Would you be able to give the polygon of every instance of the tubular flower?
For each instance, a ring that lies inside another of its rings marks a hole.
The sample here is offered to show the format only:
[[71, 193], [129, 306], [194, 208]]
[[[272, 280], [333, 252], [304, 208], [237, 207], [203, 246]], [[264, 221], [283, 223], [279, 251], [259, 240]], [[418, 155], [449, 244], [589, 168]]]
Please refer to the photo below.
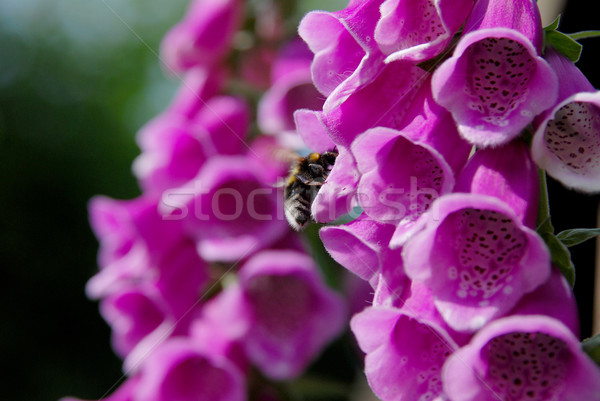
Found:
[[165, 190], [183, 185], [196, 176], [205, 162], [211, 157], [221, 154], [235, 154], [245, 150], [244, 142], [249, 124], [249, 107], [242, 99], [229, 96], [217, 96], [202, 102], [204, 103], [192, 116], [183, 114], [176, 108], [168, 110], [147, 124], [138, 134], [138, 142], [142, 150], [141, 155], [135, 160], [133, 168], [145, 192], [159, 195]]
[[319, 275], [313, 262], [306, 254], [289, 250], [271, 250], [258, 253], [247, 261], [241, 268], [239, 274], [239, 282], [227, 287], [213, 302], [208, 308], [209, 319], [225, 329], [223, 336], [234, 339], [239, 342], [249, 361], [259, 368], [268, 377], [278, 380], [294, 378], [299, 375], [328, 342], [340, 333], [346, 320], [345, 316], [346, 312], [341, 296], [327, 288]]
[[313, 81], [318, 90], [326, 96], [330, 95], [338, 85], [348, 79], [355, 81], [358, 85], [369, 81], [378, 71], [383, 57], [373, 39], [375, 26], [380, 16], [379, 7], [383, 0], [351, 0], [346, 8], [335, 12], [313, 11], [307, 14], [299, 24], [298, 32], [315, 55], [311, 67]]
[[535, 228], [537, 216], [539, 188], [537, 168], [531, 158], [529, 148], [519, 139], [493, 149], [488, 148], [478, 149], [458, 176], [454, 192], [477, 193], [496, 197], [511, 207], [521, 222], [530, 228]]
[[246, 335], [243, 344], [249, 359], [270, 377], [277, 379], [296, 377], [329, 341], [340, 333], [345, 321], [345, 307], [340, 296], [327, 288], [320, 277], [314, 263], [307, 255], [292, 251], [268, 251], [255, 256], [242, 267], [239, 276], [244, 300], [251, 322], [249, 331]]
[[585, 192], [600, 192], [600, 92], [596, 91], [577, 67], [565, 57], [549, 47], [546, 53], [546, 58], [559, 78], [559, 103], [536, 120], [536, 130], [532, 145], [533, 157], [537, 164], [565, 186]]
[[436, 101], [451, 112], [463, 137], [477, 146], [496, 146], [507, 142], [518, 135], [537, 115], [554, 104], [557, 96], [557, 78], [545, 60], [541, 58], [541, 22], [537, 5], [533, 0], [521, 0], [508, 3], [500, 0], [478, 1], [465, 25], [465, 32], [458, 44], [452, 57], [444, 62], [434, 73], [432, 85]]
[[233, 362], [221, 355], [199, 347], [189, 338], [174, 338], [166, 341], [158, 346], [143, 363], [139, 385], [134, 397], [134, 401], [171, 401], [175, 400], [186, 401], [198, 400], [207, 401], [211, 400], [226, 401], [246, 401], [245, 376]]
[[543, 241], [535, 232], [523, 225], [510, 207], [496, 198], [477, 194], [451, 194], [440, 198], [432, 205], [429, 212], [422, 217], [422, 230], [416, 234], [405, 244], [403, 254], [406, 273], [412, 279], [422, 283], [431, 290], [436, 307], [450, 327], [460, 331], [475, 331], [491, 320], [508, 312], [524, 294], [532, 291], [547, 280], [550, 274], [550, 255]]
[[295, 131], [294, 112], [299, 109], [321, 110], [324, 100], [323, 96], [317, 91], [312, 82], [310, 74], [310, 64], [312, 60], [312, 54], [304, 42], [297, 38], [287, 44], [282, 50], [274, 62], [271, 72], [271, 86], [264, 94], [258, 104], [257, 121], [259, 128], [265, 133], [276, 136], [282, 144], [299, 149], [298, 138]]
[[414, 223], [430, 206], [432, 202], [440, 196], [451, 191], [454, 184], [454, 176], [451, 168], [437, 151], [426, 143], [415, 141], [398, 131], [379, 127], [367, 131], [355, 140], [352, 149], [357, 158], [357, 164], [361, 175], [358, 187], [358, 199], [366, 214], [379, 222], [397, 225], [397, 230], [402, 231], [399, 236], [407, 235]]
[[600, 371], [581, 349], [579, 342], [567, 328], [555, 319], [541, 315], [534, 316], [512, 316], [496, 320], [477, 333], [469, 344], [455, 352], [444, 365], [442, 376], [445, 391], [452, 401], [489, 401], [501, 399], [509, 401], [526, 400], [600, 400]]
[[184, 234], [182, 225], [176, 221], [166, 221], [161, 218], [156, 202], [144, 197], [129, 201], [118, 201], [103, 197], [96, 197], [90, 203], [90, 218], [92, 226], [100, 242], [99, 262], [101, 270], [88, 281], [86, 288], [87, 296], [98, 299], [127, 288], [150, 284], [154, 286], [173, 314], [178, 317], [195, 301], [198, 291], [202, 289], [207, 280], [207, 268], [205, 263], [196, 253], [194, 244]]
[[343, 147], [337, 147], [339, 154], [336, 159], [335, 163], [326, 181], [317, 194], [313, 202], [311, 209], [311, 213], [314, 219], [319, 222], [330, 222], [351, 212], [354, 207], [358, 205], [356, 195], [359, 176], [355, 161], [350, 151]]
[[470, 0], [420, 0], [416, 1], [394, 0], [385, 0], [380, 7], [381, 17], [375, 29], [375, 39], [381, 51], [388, 56], [386, 62], [401, 59], [420, 61], [434, 57], [441, 53], [464, 22], [474, 2]]
[[362, 279], [369, 282], [373, 288], [377, 288], [382, 279], [385, 283], [385, 287], [389, 292], [394, 293], [399, 297], [403, 292], [406, 285], [407, 279], [403, 269], [400, 249], [392, 250], [388, 245], [395, 228], [394, 225], [379, 223], [363, 213], [360, 217], [347, 224], [336, 226], [327, 226], [322, 228], [319, 233], [326, 249], [333, 258], [344, 267]]
[[219, 63], [229, 50], [231, 42], [243, 15], [243, 0], [193, 0], [184, 18], [167, 33], [162, 42], [160, 52], [166, 68], [172, 73], [180, 73], [197, 66], [211, 67]]
[[[333, 142], [339, 146], [349, 146], [357, 135], [371, 128], [382, 126], [398, 129], [409, 122], [407, 112], [420, 87], [427, 83], [428, 74], [413, 64], [403, 61], [386, 64], [380, 73], [370, 82], [358, 88], [353, 86], [350, 82], [344, 82], [335, 92], [328, 97], [323, 107], [323, 121]], [[375, 97], [378, 101], [374, 102]]]
[[384, 401], [440, 400], [447, 399], [443, 391], [441, 376], [442, 368], [449, 355], [468, 340], [468, 336], [458, 335], [447, 327], [433, 306], [428, 290], [414, 283], [407, 295], [402, 301], [400, 307], [381, 306], [375, 305], [354, 316], [351, 321], [351, 328], [357, 339], [360, 348], [366, 353], [365, 362], [365, 372], [368, 381], [375, 394]]
[[267, 182], [267, 178], [260, 173], [261, 169], [252, 158], [245, 156], [213, 156], [203, 167], [193, 183], [193, 187], [180, 187], [164, 193], [161, 206], [166, 219], [181, 220], [185, 230], [196, 242], [199, 255], [204, 259], [210, 261], [236, 261], [271, 245], [287, 232], [287, 225], [282, 217], [281, 194]]
[[323, 121], [323, 113], [320, 111], [314, 111], [306, 109], [299, 109], [294, 112], [294, 120], [296, 128], [296, 131], [306, 147], [316, 152], [322, 153], [334, 149], [335, 145], [329, 135]]
[[[132, 369], [144, 355], [152, 349], [156, 342], [173, 334], [177, 324], [176, 318], [169, 309], [168, 305], [152, 285], [147, 285], [125, 288], [102, 299], [100, 306], [100, 312], [112, 329], [112, 335], [111, 342], [114, 350], [121, 356], [125, 358], [125, 366]], [[178, 329], [183, 328], [180, 324]]]
[[546, 282], [533, 291], [523, 296], [519, 302], [509, 313], [509, 315], [543, 315], [551, 317], [558, 320], [563, 324], [576, 336], [580, 335], [579, 321], [576, 301], [573, 291], [565, 278], [557, 268], [553, 267], [550, 277]]

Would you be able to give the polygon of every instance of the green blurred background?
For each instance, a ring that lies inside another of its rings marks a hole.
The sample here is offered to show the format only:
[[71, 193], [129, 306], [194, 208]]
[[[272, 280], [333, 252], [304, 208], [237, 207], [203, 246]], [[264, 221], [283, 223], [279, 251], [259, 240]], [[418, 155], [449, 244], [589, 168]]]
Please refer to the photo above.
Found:
[[[89, 228], [86, 209], [88, 200], [97, 193], [126, 200], [140, 194], [129, 166], [139, 151], [134, 142], [136, 130], [167, 105], [178, 83], [164, 77], [156, 54], [161, 37], [184, 13], [188, 0], [0, 0], [0, 265], [6, 274], [0, 284], [2, 303], [0, 346], [3, 369], [1, 398], [8, 400], [55, 400], [66, 394], [96, 400], [121, 378], [121, 363], [110, 348], [110, 331], [98, 313], [97, 304], [85, 298], [84, 284], [96, 271], [97, 243]], [[552, 208], [556, 228], [560, 230], [577, 226], [594, 227], [598, 198], [565, 191], [558, 185], [551, 183]], [[594, 243], [590, 242], [574, 249], [576, 264], [579, 268], [576, 289], [583, 316], [583, 335], [591, 335]], [[571, 1], [564, 15], [563, 31], [600, 28], [583, 2]], [[580, 66], [596, 87], [600, 87], [597, 58], [598, 44], [588, 41]], [[299, 0], [298, 17], [311, 8], [324, 8], [320, 2]], [[346, 1], [327, 2], [328, 9], [342, 8]]]

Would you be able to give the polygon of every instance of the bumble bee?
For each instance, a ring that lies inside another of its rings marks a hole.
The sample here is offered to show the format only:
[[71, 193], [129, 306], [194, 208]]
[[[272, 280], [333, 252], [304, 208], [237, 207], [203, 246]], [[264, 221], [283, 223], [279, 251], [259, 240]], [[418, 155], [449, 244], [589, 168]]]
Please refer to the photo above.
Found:
[[311, 205], [319, 190], [327, 178], [334, 164], [336, 158], [338, 154], [336, 150], [320, 153], [312, 153], [305, 157], [298, 158], [296, 162], [292, 167], [285, 185], [284, 196], [284, 203], [285, 215], [291, 227], [297, 231], [302, 230], [312, 218], [311, 213]]

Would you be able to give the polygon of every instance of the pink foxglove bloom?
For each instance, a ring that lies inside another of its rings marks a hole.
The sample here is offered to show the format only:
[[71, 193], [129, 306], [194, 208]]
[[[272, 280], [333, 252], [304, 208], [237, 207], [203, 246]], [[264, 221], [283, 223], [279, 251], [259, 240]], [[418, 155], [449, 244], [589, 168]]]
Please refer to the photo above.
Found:
[[165, 221], [159, 213], [156, 202], [144, 197], [128, 201], [118, 201], [103, 197], [96, 197], [90, 203], [90, 216], [91, 224], [100, 242], [99, 260], [100, 270], [87, 284], [86, 291], [90, 298], [101, 298], [125, 288], [150, 282], [159, 291], [173, 313], [179, 316], [193, 303], [198, 292], [206, 282], [207, 274], [206, 264], [197, 255], [193, 242], [185, 236], [182, 225], [176, 221]]
[[594, 363], [582, 350], [578, 339], [562, 324], [553, 318], [541, 315], [532, 316], [513, 316], [499, 319], [486, 326], [474, 336], [470, 343], [453, 354], [443, 368], [442, 376], [445, 391], [451, 400], [455, 401], [536, 400], [600, 400], [600, 371]]
[[378, 287], [380, 279], [385, 282], [384, 286], [389, 291], [401, 296], [408, 281], [404, 272], [402, 264], [401, 249], [390, 249], [388, 245], [395, 228], [394, 225], [379, 223], [363, 213], [360, 217], [346, 224], [337, 226], [333, 225], [323, 227], [319, 233], [325, 247], [334, 260], [362, 279], [369, 282], [373, 288]]
[[382, 126], [399, 129], [410, 120], [406, 116], [412, 102], [420, 88], [428, 83], [428, 74], [420, 68], [410, 62], [398, 61], [383, 66], [381, 71], [371, 82], [356, 88], [350, 81], [345, 82], [332, 94], [328, 97], [323, 107], [323, 121], [334, 143], [339, 146], [349, 146], [357, 135], [371, 128]]
[[535, 228], [538, 208], [538, 196], [539, 188], [537, 167], [532, 161], [529, 149], [525, 143], [520, 140], [516, 140], [495, 148], [478, 149], [458, 176], [454, 192], [476, 193], [493, 196], [501, 200], [511, 207], [515, 213], [524, 224], [530, 228]]
[[374, 36], [375, 27], [380, 17], [379, 7], [384, 0], [351, 0], [346, 8], [337, 12], [312, 11], [303, 18], [298, 28], [299, 34], [306, 42], [311, 50], [315, 55], [311, 68], [313, 81], [318, 90], [327, 97], [336, 87], [347, 79], [353, 80], [358, 87], [363, 83], [368, 82], [380, 69], [383, 56], [375, 43]]
[[247, 400], [245, 378], [243, 372], [231, 361], [222, 355], [200, 346], [194, 343], [192, 338], [170, 338], [151, 352], [143, 363], [140, 373], [141, 377], [134, 400], [155, 401], [195, 401], [199, 400], [208, 401], [243, 401]]
[[100, 312], [112, 329], [112, 335], [111, 340], [113, 348], [120, 356], [125, 358], [125, 365], [126, 369], [134, 368], [156, 344], [176, 331], [180, 333], [185, 330], [185, 323], [178, 324], [177, 317], [173, 314], [165, 300], [153, 286], [147, 285], [126, 288], [111, 294], [101, 300], [100, 307]]
[[322, 280], [314, 263], [308, 255], [292, 251], [269, 251], [257, 255], [248, 261], [241, 269], [239, 274], [240, 284], [247, 313], [250, 320], [249, 331], [245, 336], [243, 344], [249, 359], [267, 375], [275, 379], [291, 378], [299, 375], [324, 347], [340, 333], [346, 321], [346, 313], [344, 303], [341, 297], [329, 289]]
[[554, 267], [548, 280], [542, 285], [535, 290], [523, 296], [517, 305], [510, 311], [509, 315], [545, 315], [556, 319], [563, 323], [576, 337], [579, 337], [580, 329], [577, 306], [574, 294], [570, 285], [560, 271]]
[[287, 144], [293, 148], [300, 148], [295, 130], [294, 111], [300, 109], [321, 110], [325, 97], [319, 93], [314, 86], [311, 79], [310, 66], [312, 59], [312, 54], [304, 42], [297, 38], [285, 46], [274, 63], [271, 70], [271, 77], [272, 85], [265, 93], [258, 104], [257, 117], [257, 123], [262, 132], [276, 136], [281, 139], [282, 144]]
[[423, 229], [412, 237], [405, 245], [403, 254], [406, 273], [412, 279], [422, 283], [431, 290], [437, 308], [449, 326], [460, 331], [476, 331], [491, 320], [508, 312], [523, 295], [532, 291], [547, 280], [550, 274], [550, 255], [542, 239], [532, 230], [524, 225], [511, 207], [496, 198], [487, 195], [458, 193], [443, 196], [432, 205], [429, 212], [422, 216]]
[[442, 195], [451, 191], [454, 185], [454, 175], [451, 168], [438, 151], [426, 143], [421, 143], [412, 139], [402, 132], [387, 128], [378, 127], [367, 131], [358, 137], [351, 146], [357, 160], [358, 169], [361, 175], [358, 187], [358, 200], [367, 215], [380, 222], [397, 225], [402, 233], [397, 236], [407, 235], [416, 220], [429, 209], [432, 202]]
[[269, 250], [257, 254], [248, 260], [239, 270], [239, 282], [229, 286], [212, 301], [207, 312], [207, 318], [224, 328], [224, 336], [239, 341], [248, 359], [266, 375], [277, 380], [296, 378], [328, 343], [340, 333], [346, 321], [346, 310], [341, 296], [327, 288], [311, 258], [307, 255], [298, 251], [282, 250]]
[[294, 112], [294, 119], [297, 132], [307, 148], [313, 151], [321, 153], [334, 149], [335, 145], [331, 138], [323, 121], [323, 113], [320, 111], [314, 111], [306, 109], [299, 109]]
[[473, 0], [436, 0], [419, 0], [415, 1], [393, 0], [385, 0], [380, 7], [381, 17], [375, 29], [374, 37], [381, 51], [388, 56], [386, 62], [401, 59], [420, 61], [433, 57], [441, 53], [464, 22], [473, 4]]
[[196, 242], [199, 255], [207, 261], [219, 261], [232, 262], [246, 257], [272, 244], [286, 233], [288, 228], [282, 214], [282, 195], [262, 173], [262, 166], [249, 156], [214, 156], [203, 166], [198, 176], [191, 182], [192, 186], [177, 188], [166, 192], [163, 196], [161, 207], [166, 219], [178, 220], [182, 219], [186, 231]]
[[352, 212], [353, 208], [358, 205], [356, 195], [359, 176], [355, 161], [349, 150], [343, 147], [337, 147], [339, 154], [336, 159], [335, 163], [326, 181], [317, 194], [312, 205], [311, 212], [314, 219], [319, 222], [330, 222], [344, 215]]
[[351, 321], [351, 326], [360, 347], [366, 353], [365, 362], [365, 373], [370, 386], [378, 397], [384, 401], [441, 400], [446, 399], [443, 390], [441, 376], [442, 368], [448, 357], [462, 344], [466, 343], [468, 337], [454, 332], [445, 324], [433, 306], [430, 295], [426, 289], [417, 284], [412, 286], [401, 307], [379, 306], [375, 305], [354, 316]]
[[548, 47], [546, 54], [547, 59], [559, 78], [559, 95], [558, 104], [540, 117], [536, 123], [536, 131], [532, 144], [533, 157], [537, 164], [565, 186], [585, 192], [600, 192], [600, 92], [596, 91], [591, 84], [573, 63], [553, 49]]
[[196, 66], [211, 67], [220, 62], [229, 50], [233, 36], [239, 25], [243, 14], [243, 0], [193, 0], [184, 18], [167, 33], [161, 44], [161, 55], [167, 69], [172, 73], [180, 73]]
[[432, 84], [434, 96], [439, 104], [451, 111], [463, 137], [477, 146], [495, 146], [509, 141], [516, 136], [540, 113], [554, 104], [557, 96], [557, 77], [547, 63], [540, 57], [542, 32], [539, 11], [534, 0], [522, 0], [507, 2], [501, 0], [477, 1], [465, 26], [464, 33], [451, 58], [447, 60], [435, 71]]
[[[350, 150], [351, 143], [360, 134], [373, 127], [380, 126], [399, 128], [411, 121], [406, 117], [408, 109], [407, 99], [413, 99], [421, 86], [427, 83], [427, 74], [419, 68], [407, 62], [394, 62], [385, 66], [377, 77], [368, 84], [358, 89], [345, 82], [326, 101], [324, 108], [331, 106], [331, 110], [322, 112], [297, 111], [295, 115], [299, 133], [307, 144], [322, 147], [332, 144], [338, 148], [339, 156], [325, 184], [320, 190], [313, 204], [312, 211], [314, 218], [321, 222], [329, 222], [351, 211], [357, 204], [356, 194], [359, 175], [355, 159]], [[377, 98], [379, 102], [373, 102], [373, 98]], [[324, 139], [323, 134], [329, 137]]]
[[208, 100], [222, 91], [228, 74], [226, 70], [217, 67], [211, 68], [196, 67], [186, 72], [182, 79], [182, 82], [172, 101], [164, 112], [173, 112], [191, 119], [205, 106]]
[[234, 154], [245, 151], [245, 139], [249, 124], [249, 107], [242, 99], [229, 96], [219, 96], [203, 101], [202, 106], [192, 115], [182, 114], [190, 109], [170, 108], [142, 128], [137, 137], [143, 153], [135, 161], [133, 168], [143, 189], [148, 193], [159, 194], [168, 189], [183, 185], [196, 176], [202, 166], [210, 157], [221, 154]]

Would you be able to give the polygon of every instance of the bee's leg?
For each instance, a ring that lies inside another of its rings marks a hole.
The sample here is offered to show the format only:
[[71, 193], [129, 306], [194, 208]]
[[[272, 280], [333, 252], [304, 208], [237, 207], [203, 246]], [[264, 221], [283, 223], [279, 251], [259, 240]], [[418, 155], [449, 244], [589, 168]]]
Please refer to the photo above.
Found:
[[325, 170], [323, 166], [319, 164], [313, 163], [309, 163], [308, 166], [311, 171], [313, 175], [313, 176], [318, 177], [322, 176], [325, 172]]
[[302, 174], [297, 174], [296, 177], [299, 181], [306, 185], [311, 186], [319, 186], [324, 184], [325, 178], [321, 177], [310, 177], [306, 175]]

